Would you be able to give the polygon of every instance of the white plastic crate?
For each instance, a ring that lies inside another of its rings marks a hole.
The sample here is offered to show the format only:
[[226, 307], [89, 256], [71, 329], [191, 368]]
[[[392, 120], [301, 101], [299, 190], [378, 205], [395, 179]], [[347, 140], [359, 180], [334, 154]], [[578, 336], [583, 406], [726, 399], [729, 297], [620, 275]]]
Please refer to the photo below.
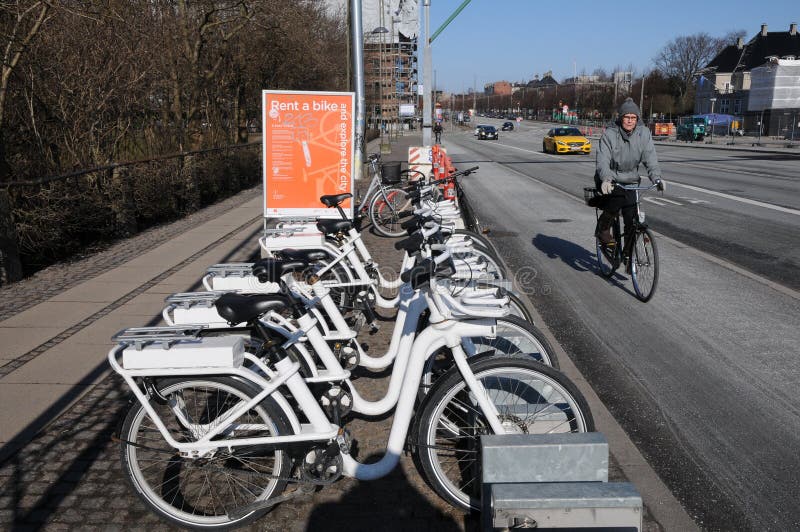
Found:
[[244, 351], [244, 339], [240, 336], [222, 336], [220, 337], [198, 338], [176, 342], [165, 348], [164, 344], [158, 342], [145, 345], [139, 349], [134, 345], [127, 346], [122, 353], [122, 364], [124, 368], [129, 370], [148, 369], [177, 369], [203, 367], [228, 368], [236, 368], [242, 366]]

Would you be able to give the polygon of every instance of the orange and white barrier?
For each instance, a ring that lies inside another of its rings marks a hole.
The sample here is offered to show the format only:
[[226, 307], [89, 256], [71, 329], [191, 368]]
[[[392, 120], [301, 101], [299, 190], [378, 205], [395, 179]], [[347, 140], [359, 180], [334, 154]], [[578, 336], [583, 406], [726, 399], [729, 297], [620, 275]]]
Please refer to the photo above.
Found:
[[417, 171], [423, 173], [426, 179], [430, 178], [433, 167], [432, 150], [432, 146], [411, 146], [408, 151], [408, 167], [409, 171]]

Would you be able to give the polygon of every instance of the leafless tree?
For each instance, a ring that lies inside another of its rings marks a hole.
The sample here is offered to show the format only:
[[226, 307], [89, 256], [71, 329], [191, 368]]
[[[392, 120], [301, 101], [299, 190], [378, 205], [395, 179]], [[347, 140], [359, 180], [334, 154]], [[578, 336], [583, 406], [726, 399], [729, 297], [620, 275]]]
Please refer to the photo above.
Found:
[[2, 68], [0, 72], [0, 180], [5, 180], [8, 173], [8, 167], [5, 156], [4, 127], [5, 112], [9, 82], [14, 71], [18, 66], [23, 54], [41, 29], [48, 17], [51, 7], [48, 2], [39, 0], [9, 0], [0, 2], [0, 29], [3, 47]]
[[661, 49], [653, 60], [656, 67], [663, 75], [675, 81], [676, 95], [682, 106], [686, 107], [696, 73], [707, 64], [726, 46], [733, 43], [737, 37], [744, 33], [743, 31], [734, 31], [721, 38], [715, 38], [704, 32], [686, 36], [679, 36], [668, 43]]

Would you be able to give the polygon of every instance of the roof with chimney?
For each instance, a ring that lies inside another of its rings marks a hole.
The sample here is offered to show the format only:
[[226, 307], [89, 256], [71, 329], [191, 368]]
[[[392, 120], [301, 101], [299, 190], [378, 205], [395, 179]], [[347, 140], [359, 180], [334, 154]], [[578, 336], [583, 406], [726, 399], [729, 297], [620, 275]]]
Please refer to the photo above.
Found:
[[797, 30], [797, 24], [792, 23], [788, 32], [768, 32], [765, 24], [761, 26], [762, 30], [746, 44], [741, 41], [726, 47], [711, 61], [706, 65], [705, 69], [713, 69], [717, 72], [749, 71], [767, 62], [771, 57], [784, 58], [800, 58], [800, 34]]
[[560, 85], [551, 75], [547, 74], [540, 79], [535, 79], [528, 82], [527, 86], [530, 87], [539, 88], [555, 86]]

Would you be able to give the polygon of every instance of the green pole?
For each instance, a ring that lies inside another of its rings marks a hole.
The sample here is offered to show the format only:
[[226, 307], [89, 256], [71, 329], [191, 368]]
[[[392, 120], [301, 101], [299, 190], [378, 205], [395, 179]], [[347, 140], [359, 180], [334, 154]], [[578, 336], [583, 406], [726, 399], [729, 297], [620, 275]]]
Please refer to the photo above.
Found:
[[469, 4], [471, 0], [464, 0], [460, 6], [456, 10], [434, 33], [430, 38], [429, 41], [431, 44], [435, 39], [449, 24], [453, 19], [457, 17], [460, 12]]

